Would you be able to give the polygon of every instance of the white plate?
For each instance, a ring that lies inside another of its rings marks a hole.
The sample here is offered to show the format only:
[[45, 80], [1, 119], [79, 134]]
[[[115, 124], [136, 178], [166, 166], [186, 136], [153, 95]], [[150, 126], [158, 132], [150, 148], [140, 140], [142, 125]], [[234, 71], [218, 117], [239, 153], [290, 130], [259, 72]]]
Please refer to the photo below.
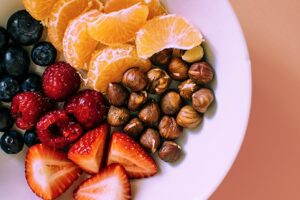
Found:
[[[210, 48], [210, 53], [209, 60], [214, 67], [217, 75], [217, 79], [213, 86], [215, 90], [217, 101], [215, 105], [206, 116], [203, 124], [198, 130], [190, 131], [186, 131], [185, 136], [180, 142], [184, 150], [184, 157], [182, 161], [175, 165], [166, 164], [159, 162], [161, 172], [156, 176], [152, 178], [137, 181], [133, 181], [133, 189], [134, 199], [139, 200], [164, 200], [168, 199], [177, 200], [194, 200], [207, 199], [214, 191], [223, 179], [233, 163], [243, 140], [247, 125], [251, 101], [251, 68], [247, 49], [241, 28], [228, 1], [224, 0], [165, 0], [164, 2], [170, 12], [184, 16], [197, 26], [204, 34]], [[0, 187], [1, 199], [12, 200], [27, 200], [38, 199], [27, 186], [24, 176], [24, 155], [27, 149], [18, 155], [7, 155], [1, 152], [0, 155]], [[21, 0], [0, 0], [0, 24], [5, 27], [7, 18], [15, 11], [22, 8]], [[71, 190], [59, 199], [71, 199]]]

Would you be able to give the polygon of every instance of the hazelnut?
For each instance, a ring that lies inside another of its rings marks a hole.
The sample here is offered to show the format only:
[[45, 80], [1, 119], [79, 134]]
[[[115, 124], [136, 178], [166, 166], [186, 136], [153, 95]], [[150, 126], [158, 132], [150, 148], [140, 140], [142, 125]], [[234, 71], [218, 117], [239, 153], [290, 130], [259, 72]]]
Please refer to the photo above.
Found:
[[148, 89], [149, 93], [159, 95], [165, 92], [169, 87], [171, 83], [171, 79], [167, 73], [167, 72], [163, 70], [158, 68], [155, 68], [149, 71], [148, 70], [147, 76], [149, 81], [148, 84]]
[[191, 100], [192, 96], [192, 94], [198, 90], [199, 88], [199, 87], [193, 80], [189, 79], [181, 83], [178, 87], [180, 96], [185, 99], [187, 100]]
[[178, 114], [176, 120], [177, 124], [181, 126], [181, 127], [188, 128], [194, 128], [198, 127], [201, 123], [203, 119], [203, 116], [198, 113], [192, 106], [188, 105], [182, 108]]
[[141, 69], [137, 68], [132, 68], [128, 70], [124, 73], [122, 80], [123, 85], [127, 87], [132, 91], [142, 91], [147, 85], [147, 78], [145, 74]]
[[141, 121], [137, 118], [133, 118], [124, 128], [124, 132], [128, 134], [130, 136], [134, 138], [135, 137], [139, 136], [142, 132], [144, 129], [144, 127]]
[[178, 49], [173, 49], [173, 57], [177, 57], [181, 58], [184, 53], [184, 50]]
[[214, 96], [211, 90], [209, 89], [203, 88], [194, 93], [192, 97], [192, 104], [194, 109], [201, 113], [205, 113], [214, 100]]
[[161, 120], [159, 124], [159, 132], [162, 137], [163, 138], [169, 140], [174, 140], [179, 138], [183, 133], [183, 128], [178, 125], [174, 117], [164, 116]]
[[189, 77], [195, 82], [198, 84], [206, 84], [212, 81], [214, 77], [214, 75], [213, 68], [206, 62], [197, 62], [199, 63], [194, 63], [190, 68], [188, 74], [189, 72]]
[[146, 124], [152, 126], [156, 124], [159, 120], [160, 116], [160, 109], [158, 103], [153, 100], [152, 100], [144, 106], [138, 115], [139, 119]]
[[182, 101], [180, 96], [177, 92], [171, 91], [169, 92], [163, 96], [160, 103], [162, 112], [167, 115], [173, 115], [177, 113], [180, 109], [182, 104]]
[[182, 55], [182, 59], [187, 62], [189, 63], [193, 63], [199, 61], [203, 58], [204, 54], [204, 50], [201, 46], [197, 46], [193, 48], [189, 50], [188, 50]]
[[109, 110], [107, 120], [110, 125], [116, 127], [125, 125], [129, 120], [130, 118], [130, 114], [129, 110], [125, 108], [121, 108], [113, 106], [111, 106]]
[[160, 66], [167, 66], [169, 64], [170, 60], [172, 57], [172, 49], [165, 49], [153, 55], [150, 59], [150, 61], [151, 61], [153, 65]]
[[120, 84], [116, 83], [110, 83], [107, 90], [107, 97], [109, 101], [110, 104], [115, 106], [119, 106], [126, 105], [129, 94], [126, 88]]
[[140, 139], [140, 143], [143, 148], [145, 148], [145, 150], [151, 153], [155, 153], [159, 147], [161, 143], [160, 136], [158, 132], [154, 129], [148, 128], [142, 135]]
[[133, 92], [131, 93], [129, 98], [128, 105], [129, 110], [134, 111], [136, 111], [140, 109], [142, 105], [144, 105], [147, 100], [148, 96], [147, 92], [145, 91], [141, 91], [143, 92]]
[[171, 61], [168, 67], [168, 72], [172, 79], [180, 81], [186, 80], [188, 77], [189, 66], [183, 61], [180, 58], [174, 57]]
[[182, 148], [176, 143], [172, 141], [165, 141], [160, 149], [158, 153], [159, 158], [166, 162], [174, 162], [178, 161], [181, 156], [182, 152]]

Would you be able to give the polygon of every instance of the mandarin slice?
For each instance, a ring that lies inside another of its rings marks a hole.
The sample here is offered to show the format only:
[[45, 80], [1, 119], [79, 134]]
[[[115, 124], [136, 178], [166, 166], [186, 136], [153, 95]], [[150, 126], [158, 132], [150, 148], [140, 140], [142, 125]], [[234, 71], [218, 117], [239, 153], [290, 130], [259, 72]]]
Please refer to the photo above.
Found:
[[96, 9], [101, 10], [103, 7], [102, 3], [98, 0], [58, 0], [54, 5], [51, 13], [49, 19], [48, 29], [48, 33], [49, 39], [54, 46], [60, 51], [62, 51], [62, 42], [65, 31], [68, 25], [71, 20], [88, 11], [92, 9]]
[[162, 5], [160, 1], [161, 0], [107, 0], [105, 4], [104, 11], [104, 12], [109, 13], [115, 11], [116, 11], [130, 7], [138, 3], [142, 3], [148, 6], [149, 10], [148, 20], [154, 17], [155, 16], [166, 14], [166, 10], [165, 9]]
[[137, 34], [136, 41], [137, 50], [139, 57], [144, 58], [149, 58], [154, 54], [164, 49], [171, 48], [186, 50], [191, 49], [201, 44], [203, 40], [203, 37], [200, 31], [198, 30], [185, 19], [182, 17], [175, 15], [166, 15], [162, 16], [156, 17], [149, 21], [139, 30]]
[[105, 94], [109, 83], [114, 82], [121, 82], [123, 74], [129, 69], [133, 67], [138, 67], [144, 71], [148, 71], [151, 67], [151, 62], [147, 59], [142, 59], [138, 57], [135, 46], [125, 44], [118, 47], [108, 47], [95, 53], [92, 58], [90, 64], [88, 75], [88, 85], [92, 88]]
[[80, 69], [84, 70], [88, 70], [88, 65], [92, 55], [98, 44], [98, 42], [89, 36], [88, 31], [88, 23], [94, 20], [98, 16], [100, 12], [97, 10], [93, 10], [81, 15], [70, 22], [65, 32], [63, 40], [63, 51], [65, 59], [71, 65], [78, 70]]
[[39, 21], [46, 20], [49, 16], [52, 10], [53, 5], [59, 0], [22, 0], [24, 6], [27, 11], [29, 12], [32, 17]]
[[149, 11], [148, 6], [137, 4], [133, 6], [119, 11], [106, 14], [100, 14], [98, 18], [93, 22], [89, 24], [89, 32], [92, 37], [96, 40], [102, 43], [110, 46], [114, 46], [131, 41], [135, 38], [136, 33], [146, 22]]

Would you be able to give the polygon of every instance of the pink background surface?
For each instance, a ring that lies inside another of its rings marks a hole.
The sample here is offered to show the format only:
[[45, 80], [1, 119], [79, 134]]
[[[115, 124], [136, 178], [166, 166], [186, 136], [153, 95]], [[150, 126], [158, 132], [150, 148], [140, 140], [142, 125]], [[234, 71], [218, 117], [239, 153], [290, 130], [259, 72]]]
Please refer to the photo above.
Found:
[[248, 44], [252, 63], [253, 77], [253, 98], [252, 109], [247, 134], [243, 146], [235, 163], [227, 176], [221, 185], [211, 198], [211, 200], [262, 200], [284, 200], [293, 200], [300, 199], [300, 0], [230, 0], [237, 14], [243, 28]]

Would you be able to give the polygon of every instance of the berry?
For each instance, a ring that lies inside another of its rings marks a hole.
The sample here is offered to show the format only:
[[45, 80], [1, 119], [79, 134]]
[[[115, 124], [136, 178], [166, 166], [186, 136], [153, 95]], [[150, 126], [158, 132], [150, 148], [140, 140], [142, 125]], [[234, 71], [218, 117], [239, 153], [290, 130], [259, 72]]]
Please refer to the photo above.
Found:
[[41, 77], [39, 75], [35, 74], [28, 74], [25, 78], [21, 84], [21, 90], [24, 92], [40, 92], [41, 90]]
[[80, 168], [89, 173], [94, 174], [98, 173], [100, 168], [102, 165], [104, 161], [105, 149], [107, 142], [107, 141], [109, 134], [109, 125], [106, 123], [101, 125], [97, 128], [93, 130], [88, 132], [75, 143], [70, 149], [68, 153], [68, 158], [71, 160], [80, 167]]
[[18, 93], [20, 88], [19, 85], [18, 81], [12, 77], [8, 76], [3, 76], [5, 77], [0, 78], [0, 100], [6, 102], [10, 102], [12, 100], [13, 96], [17, 94]]
[[68, 64], [64, 62], [58, 62], [48, 67], [43, 74], [42, 81], [42, 85], [44, 93], [50, 98], [57, 101], [62, 101], [64, 100], [71, 95], [73, 95], [79, 89], [81, 82], [79, 74], [77, 73], [75, 69]]
[[64, 110], [58, 110], [50, 112], [40, 119], [40, 120], [37, 124], [37, 133], [41, 143], [45, 144], [45, 145], [57, 148], [63, 148], [70, 144], [74, 143], [81, 135], [83, 131], [79, 124], [76, 123], [71, 121], [67, 114]]
[[6, 30], [2, 27], [0, 27], [0, 51], [2, 51], [8, 44], [9, 40], [9, 36]]
[[38, 21], [31, 17], [29, 13], [25, 10], [21, 10], [16, 12], [8, 19], [7, 26], [7, 30], [13, 41], [18, 44], [25, 45], [31, 45], [37, 42], [38, 42], [42, 35], [43, 31], [43, 25]]
[[110, 147], [108, 153], [107, 165], [114, 163], [118, 163], [122, 165], [126, 170], [129, 177], [134, 179], [143, 178], [155, 175], [158, 171], [158, 168], [155, 162], [144, 150], [136, 141], [129, 136], [121, 132], [116, 132], [112, 134], [110, 142]]
[[14, 123], [13, 119], [10, 113], [10, 110], [6, 108], [0, 108], [0, 132], [9, 130], [13, 125]]
[[16, 126], [21, 129], [28, 130], [29, 130], [33, 129], [38, 121], [39, 121], [40, 117], [52, 108], [52, 104], [49, 99], [45, 98], [41, 94], [33, 92], [25, 92], [17, 94], [14, 98], [13, 98], [11, 106], [11, 113], [13, 117], [16, 121]]
[[51, 43], [47, 42], [38, 42], [33, 48], [31, 54], [31, 58], [34, 63], [41, 66], [48, 66], [54, 63], [56, 59], [57, 53], [56, 49], [55, 48]]
[[30, 59], [28, 53], [23, 47], [17, 45], [14, 45], [10, 46], [4, 51], [2, 60], [4, 69], [8, 74], [9, 75], [13, 76], [20, 77], [24, 75], [28, 72], [30, 64]]
[[88, 179], [81, 183], [77, 190], [74, 191], [73, 199], [76, 200], [115, 200], [131, 200], [131, 190], [130, 183], [125, 170], [121, 165], [117, 164], [112, 164], [104, 169], [98, 174]]
[[100, 123], [106, 119], [108, 112], [108, 105], [106, 101], [104, 96], [99, 92], [91, 90], [83, 90], [85, 91], [80, 91], [80, 92], [69, 99], [65, 105], [65, 109], [69, 114], [73, 115], [80, 124], [87, 129], [90, 129], [95, 127], [100, 124]]
[[20, 152], [23, 148], [24, 144], [23, 137], [19, 132], [11, 130], [4, 133], [1, 138], [1, 146], [2, 150], [8, 154], [16, 154]]
[[42, 199], [55, 199], [63, 193], [73, 184], [75, 180], [79, 178], [81, 171], [77, 166], [67, 159], [67, 157], [65, 153], [53, 148], [48, 147], [42, 144], [38, 144], [30, 147], [27, 153], [25, 161], [25, 176], [28, 184], [32, 191], [38, 196]]
[[37, 135], [36, 131], [35, 131], [29, 130], [31, 131], [26, 131], [24, 135], [24, 143], [29, 147], [30, 147], [36, 144], [39, 144], [40, 142]]

